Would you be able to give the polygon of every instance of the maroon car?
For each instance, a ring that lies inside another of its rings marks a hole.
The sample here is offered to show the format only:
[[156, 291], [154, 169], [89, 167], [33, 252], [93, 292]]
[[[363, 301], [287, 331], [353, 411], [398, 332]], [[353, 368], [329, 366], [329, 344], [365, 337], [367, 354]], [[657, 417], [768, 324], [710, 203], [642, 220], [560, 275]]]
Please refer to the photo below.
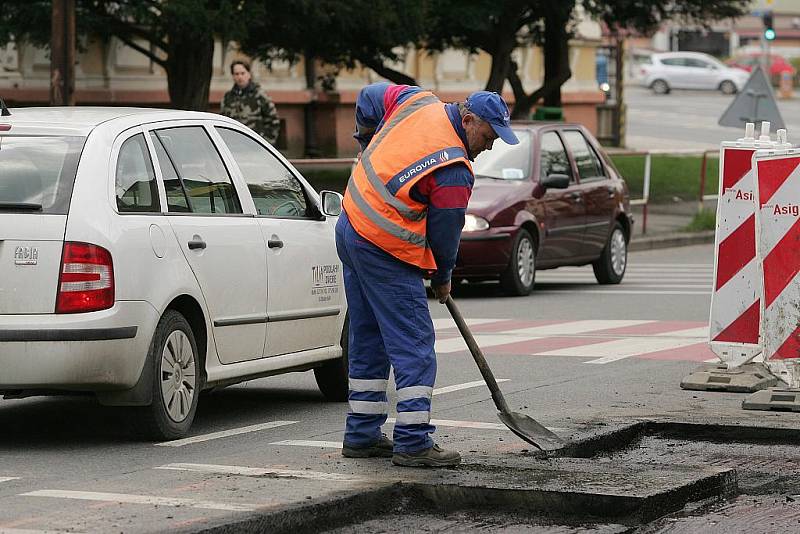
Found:
[[576, 266], [592, 264], [597, 281], [602, 284], [617, 284], [623, 279], [627, 261], [627, 247], [633, 223], [629, 210], [629, 195], [627, 185], [592, 135], [579, 124], [530, 122], [515, 124], [514, 129], [521, 143], [511, 146], [497, 140], [492, 150], [483, 153], [474, 161], [475, 182], [461, 239], [457, 264], [453, 274], [454, 281], [479, 281], [499, 278], [504, 289], [512, 295], [528, 295], [534, 287], [535, 271], [569, 265]]

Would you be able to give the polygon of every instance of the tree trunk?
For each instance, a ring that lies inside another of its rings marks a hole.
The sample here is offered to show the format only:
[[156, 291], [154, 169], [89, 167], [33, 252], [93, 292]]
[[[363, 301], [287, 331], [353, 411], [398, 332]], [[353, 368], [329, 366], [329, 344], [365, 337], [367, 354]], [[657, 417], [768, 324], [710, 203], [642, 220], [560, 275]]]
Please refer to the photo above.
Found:
[[493, 51], [486, 51], [491, 54], [492, 59], [490, 75], [484, 90], [501, 93], [511, 65], [511, 56], [516, 44], [515, 35], [512, 30], [507, 32], [498, 32], [504, 34], [499, 40]]
[[212, 75], [214, 42], [211, 33], [201, 34], [186, 34], [175, 31], [169, 34], [166, 68], [170, 101], [173, 107], [177, 109], [203, 111], [208, 110], [210, 82]]
[[513, 119], [528, 119], [531, 109], [540, 99], [544, 99], [543, 105], [561, 107], [561, 87], [571, 76], [571, 71], [569, 63], [569, 35], [567, 28], [574, 2], [569, 2], [564, 5], [554, 6], [547, 10], [545, 17], [545, 41], [543, 45], [543, 49], [545, 68], [545, 75], [543, 85], [530, 94], [526, 93], [518, 73], [518, 67], [515, 62], [511, 62], [507, 78], [515, 94], [515, 104], [511, 115]]

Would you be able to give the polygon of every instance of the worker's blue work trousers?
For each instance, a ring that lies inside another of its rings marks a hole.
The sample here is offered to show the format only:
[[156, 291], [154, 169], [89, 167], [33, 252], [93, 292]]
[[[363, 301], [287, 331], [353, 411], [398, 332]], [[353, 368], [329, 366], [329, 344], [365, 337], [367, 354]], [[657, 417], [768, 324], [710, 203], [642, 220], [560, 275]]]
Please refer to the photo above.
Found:
[[393, 436], [395, 452], [414, 452], [432, 447], [433, 442], [429, 435], [436, 429], [430, 423], [431, 398], [436, 372], [434, 333], [421, 272], [418, 268], [400, 261], [364, 239], [353, 228], [343, 212], [336, 226], [336, 243], [339, 256], [343, 263], [344, 282], [349, 311], [349, 410], [344, 442], [353, 447], [367, 447], [381, 439], [381, 426], [387, 421], [388, 405], [386, 391], [391, 365], [393, 369], [398, 396], [396, 421]]

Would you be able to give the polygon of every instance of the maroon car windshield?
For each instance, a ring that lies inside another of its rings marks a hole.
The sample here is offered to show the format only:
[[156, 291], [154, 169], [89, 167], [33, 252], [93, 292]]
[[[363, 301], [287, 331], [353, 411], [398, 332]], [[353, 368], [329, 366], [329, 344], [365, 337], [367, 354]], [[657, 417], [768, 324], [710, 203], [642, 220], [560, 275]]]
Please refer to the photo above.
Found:
[[474, 161], [473, 168], [476, 177], [481, 177], [506, 180], [522, 180], [528, 178], [530, 174], [531, 156], [531, 133], [526, 130], [513, 130], [520, 142], [516, 145], [509, 145], [498, 138], [494, 143], [492, 149], [481, 153]]

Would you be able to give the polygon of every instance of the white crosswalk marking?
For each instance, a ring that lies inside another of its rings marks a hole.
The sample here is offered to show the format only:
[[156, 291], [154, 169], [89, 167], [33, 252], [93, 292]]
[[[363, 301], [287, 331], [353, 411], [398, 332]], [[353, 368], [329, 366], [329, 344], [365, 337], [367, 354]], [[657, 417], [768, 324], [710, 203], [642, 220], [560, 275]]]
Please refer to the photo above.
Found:
[[[564, 335], [570, 335], [643, 324], [654, 322], [647, 320], [581, 320], [533, 327], [513, 329], [496, 334], [473, 334], [477, 344], [483, 349], [488, 347], [544, 337]], [[467, 350], [467, 345], [461, 337], [445, 339], [436, 341], [435, 351], [442, 354], [452, 352]]]
[[222, 503], [184, 498], [164, 497], [116, 493], [61, 490], [39, 490], [19, 495], [30, 497], [43, 497], [107, 502], [131, 504], [140, 504], [161, 506], [186, 507], [205, 509], [244, 512], [254, 511], [258, 505], [248, 504], [236, 504]]
[[0, 476], [0, 483], [7, 482], [20, 479], [20, 477], [16, 477], [6, 476], [7, 477]]
[[[456, 325], [453, 319], [449, 317], [443, 318], [432, 319], [435, 331], [448, 328], [456, 328]], [[470, 318], [465, 320], [469, 326], [473, 326], [495, 322], [503, 319], [494, 318], [490, 319]]]
[[[298, 470], [267, 468], [260, 468], [241, 466], [183, 463], [174, 463], [156, 467], [156, 469], [186, 471], [211, 474], [222, 474], [255, 477], [263, 477], [286, 478], [337, 481], [363, 481], [363, 477], [351, 475], [304, 470]], [[341, 444], [338, 444], [337, 448], [341, 448]]]

